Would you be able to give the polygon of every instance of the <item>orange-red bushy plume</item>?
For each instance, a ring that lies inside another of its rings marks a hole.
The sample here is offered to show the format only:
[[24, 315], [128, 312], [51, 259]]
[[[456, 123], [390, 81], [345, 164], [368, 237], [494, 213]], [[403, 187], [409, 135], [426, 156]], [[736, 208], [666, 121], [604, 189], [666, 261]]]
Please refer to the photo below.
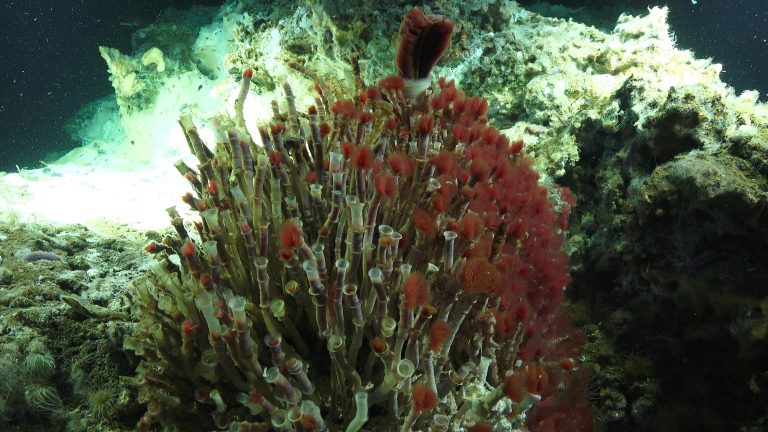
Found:
[[279, 254], [280, 259], [284, 261], [290, 261], [293, 257], [293, 250], [289, 248], [284, 248], [284, 247], [280, 249]]
[[425, 304], [429, 301], [430, 296], [428, 283], [422, 274], [414, 271], [405, 282], [405, 301], [407, 310], [412, 311], [418, 306]]
[[282, 155], [280, 152], [274, 151], [275, 152], [270, 152], [268, 155], [271, 164], [275, 166], [279, 165], [282, 161]]
[[370, 112], [363, 112], [359, 114], [359, 121], [362, 123], [367, 123], [373, 120], [374, 116], [374, 114]]
[[218, 189], [218, 184], [216, 180], [214, 179], [215, 180], [210, 180], [209, 184], [206, 190], [209, 194], [214, 195], [217, 193]]
[[385, 352], [388, 350], [388, 346], [386, 342], [382, 339], [381, 338], [377, 338], [372, 340], [369, 344], [372, 350], [375, 352], [380, 354]]
[[272, 123], [269, 125], [271, 132], [275, 135], [283, 133], [285, 129], [285, 124], [281, 122], [277, 122], [279, 123]]
[[525, 373], [521, 370], [516, 370], [513, 374], [505, 376], [503, 391], [506, 396], [516, 403], [520, 403], [524, 398], [526, 394]]
[[414, 225], [417, 229], [426, 233], [430, 237], [434, 236], [437, 230], [435, 217], [431, 215], [422, 209], [415, 209], [412, 215], [412, 220]]
[[388, 160], [390, 167], [395, 175], [399, 176], [403, 175], [407, 176], [411, 174], [412, 170], [412, 163], [409, 157], [403, 153], [399, 152], [396, 152], [389, 155]]
[[510, 149], [510, 152], [514, 154], [520, 153], [523, 149], [525, 143], [521, 140], [516, 140], [518, 141], [513, 142]]
[[562, 369], [569, 371], [572, 370], [577, 366], [575, 359], [569, 357], [567, 358], [561, 358], [558, 363]]
[[395, 117], [390, 117], [385, 120], [384, 125], [387, 130], [392, 131], [396, 131], [396, 130], [398, 126], [398, 121]]
[[282, 226], [280, 230], [280, 238], [282, 247], [286, 249], [291, 249], [297, 247], [301, 244], [301, 233], [297, 225], [292, 221], [286, 221]]
[[437, 352], [440, 351], [445, 340], [452, 330], [450, 326], [446, 321], [442, 320], [436, 320], [432, 325], [430, 329], [429, 337], [430, 347], [433, 352]]
[[388, 198], [392, 198], [396, 196], [397, 192], [397, 185], [394, 178], [386, 173], [381, 173], [375, 176], [375, 184], [376, 192], [382, 196]]
[[366, 91], [366, 95], [369, 100], [373, 101], [377, 101], [381, 99], [381, 95], [376, 87], [370, 86], [369, 86]]
[[548, 375], [544, 368], [534, 363], [532, 363], [526, 366], [526, 385], [529, 392], [535, 394], [541, 394], [547, 388], [548, 380]]
[[443, 174], [451, 172], [456, 167], [456, 162], [452, 152], [444, 150], [432, 159], [432, 163], [435, 167], [438, 174]]
[[343, 100], [338, 100], [332, 105], [331, 110], [332, 112], [348, 119], [351, 119], [355, 117], [356, 113], [354, 102], [350, 100], [345, 100], [341, 99]]
[[433, 119], [431, 115], [424, 115], [419, 119], [418, 126], [419, 131], [421, 135], [428, 135], [432, 129], [434, 124]]
[[200, 282], [203, 286], [205, 289], [210, 291], [213, 287], [213, 281], [212, 276], [208, 273], [202, 273], [200, 277]]
[[341, 145], [342, 154], [345, 159], [348, 159], [352, 157], [355, 151], [355, 146], [352, 144], [348, 142], [344, 141]]
[[303, 414], [301, 422], [302, 421], [303, 430], [307, 432], [313, 432], [317, 431], [318, 426], [318, 422], [317, 421], [313, 416], [309, 415], [304, 415]]
[[418, 412], [428, 411], [436, 407], [438, 401], [437, 396], [428, 385], [421, 383], [415, 385], [413, 388], [412, 393], [414, 408]]
[[501, 283], [501, 274], [485, 257], [476, 257], [470, 259], [465, 263], [462, 274], [463, 287], [465, 292], [476, 293], [490, 293]]
[[190, 240], [188, 239], [184, 244], [181, 250], [183, 256], [190, 258], [191, 257], [195, 255], [196, 251], [196, 247], [194, 243]]
[[390, 75], [381, 80], [379, 84], [382, 88], [389, 90], [396, 91], [402, 91], [404, 87], [404, 81], [401, 76], [395, 75]]
[[151, 241], [151, 242], [147, 244], [144, 248], [145, 252], [150, 253], [155, 253], [158, 249], [158, 243], [154, 242], [156, 241]]
[[449, 199], [442, 195], [438, 195], [433, 198], [432, 202], [433, 204], [433, 208], [439, 213], [443, 213], [448, 209]]
[[356, 153], [352, 161], [353, 166], [358, 169], [368, 169], [372, 167], [374, 155], [371, 149], [367, 147], [362, 146], [358, 148]]
[[482, 234], [484, 229], [483, 224], [481, 220], [477, 215], [473, 214], [467, 214], [462, 220], [462, 234], [469, 240], [474, 240], [478, 238]]
[[491, 172], [491, 167], [485, 159], [478, 158], [473, 160], [470, 166], [470, 175], [475, 181], [484, 182], [487, 180]]
[[194, 334], [194, 333], [199, 326], [199, 324], [196, 324], [193, 320], [189, 319], [186, 319], [182, 324], [182, 333], [187, 336]]

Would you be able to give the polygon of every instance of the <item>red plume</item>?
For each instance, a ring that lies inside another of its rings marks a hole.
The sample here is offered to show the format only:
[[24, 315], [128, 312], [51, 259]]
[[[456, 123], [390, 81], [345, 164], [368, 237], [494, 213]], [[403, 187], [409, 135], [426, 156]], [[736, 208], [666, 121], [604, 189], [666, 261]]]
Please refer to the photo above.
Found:
[[421, 9], [417, 7], [408, 11], [404, 17], [399, 34], [400, 41], [396, 57], [396, 67], [400, 76], [407, 79], [427, 78], [431, 70], [449, 47], [454, 26], [452, 22], [441, 15], [425, 15]]

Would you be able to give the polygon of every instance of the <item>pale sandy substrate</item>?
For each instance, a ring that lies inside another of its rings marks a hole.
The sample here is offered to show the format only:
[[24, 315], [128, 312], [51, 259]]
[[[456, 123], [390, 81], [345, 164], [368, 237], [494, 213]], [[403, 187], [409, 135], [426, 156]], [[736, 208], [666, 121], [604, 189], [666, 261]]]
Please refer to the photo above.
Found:
[[169, 219], [165, 209], [174, 205], [184, 208], [180, 198], [190, 187], [169, 162], [166, 166], [145, 167], [133, 170], [120, 170], [71, 164], [63, 165], [50, 165], [46, 169], [30, 170], [0, 176], [0, 222], [49, 223], [56, 225], [81, 224], [103, 235], [116, 234], [127, 228], [143, 231], [163, 229], [169, 225]]

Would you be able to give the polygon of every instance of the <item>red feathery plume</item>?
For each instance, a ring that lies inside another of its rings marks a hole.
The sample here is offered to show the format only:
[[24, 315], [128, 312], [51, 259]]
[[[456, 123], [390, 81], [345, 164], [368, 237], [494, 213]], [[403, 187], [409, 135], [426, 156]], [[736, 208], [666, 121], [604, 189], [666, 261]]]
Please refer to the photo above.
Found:
[[194, 256], [196, 252], [196, 247], [194, 243], [190, 240], [187, 240], [183, 246], [181, 250], [183, 256], [189, 258]]
[[433, 409], [437, 404], [438, 400], [436, 395], [427, 384], [415, 384], [413, 388], [412, 393], [414, 407], [417, 412], [427, 411]]
[[308, 415], [304, 415], [303, 414], [301, 422], [302, 421], [303, 430], [307, 432], [313, 432], [317, 430], [318, 425], [317, 420], [312, 416]]
[[279, 165], [282, 161], [282, 155], [279, 151], [269, 152], [268, 156], [272, 165], [275, 166]]
[[523, 149], [525, 143], [521, 140], [516, 140], [518, 141], [513, 142], [510, 149], [510, 152], [514, 154], [520, 153]]
[[541, 395], [543, 391], [547, 388], [548, 380], [548, 375], [544, 368], [536, 364], [531, 363], [527, 366], [526, 383], [527, 388], [530, 393]]
[[286, 249], [291, 249], [297, 247], [301, 244], [301, 233], [299, 229], [295, 223], [291, 221], [286, 221], [282, 226], [280, 232], [280, 238], [282, 247]]
[[202, 273], [200, 277], [200, 282], [206, 290], [210, 291], [213, 287], [213, 281], [212, 276], [208, 273]]
[[350, 100], [345, 100], [337, 100], [331, 107], [332, 112], [346, 118], [351, 119], [355, 117], [356, 113], [354, 102]]
[[358, 148], [356, 153], [352, 161], [352, 165], [358, 169], [369, 169], [372, 167], [373, 161], [374, 156], [372, 150], [368, 147], [362, 146]]
[[505, 377], [503, 391], [506, 396], [516, 403], [520, 403], [526, 395], [525, 382], [525, 374], [519, 370], [514, 373]]
[[282, 261], [290, 261], [293, 257], [293, 250], [288, 248], [281, 248], [279, 252], [279, 256]]
[[374, 117], [373, 113], [369, 112], [363, 112], [359, 114], [359, 121], [364, 124], [369, 122], [373, 120]]
[[388, 345], [383, 339], [377, 338], [371, 341], [369, 345], [373, 351], [380, 354], [386, 352], [388, 348]]
[[447, 337], [452, 332], [450, 325], [446, 321], [442, 320], [436, 320], [432, 325], [430, 329], [429, 337], [430, 347], [433, 352], [437, 352], [441, 350], [444, 342]]
[[387, 198], [392, 198], [396, 196], [397, 192], [397, 185], [393, 177], [387, 174], [382, 173], [377, 175], [376, 175], [374, 180], [377, 193]]
[[158, 249], [158, 244], [154, 241], [149, 242], [144, 248], [145, 252], [150, 253], [155, 253]]
[[352, 144], [345, 141], [340, 144], [342, 145], [341, 146], [342, 154], [345, 159], [349, 159], [354, 154], [355, 150], [355, 146]]
[[489, 177], [491, 172], [491, 168], [487, 161], [480, 158], [476, 158], [478, 159], [473, 160], [470, 166], [470, 174], [472, 178], [476, 181], [481, 182], [485, 182]]
[[431, 115], [425, 115], [420, 118], [418, 124], [418, 128], [421, 135], [428, 135], [431, 131], [434, 125], [433, 119]]
[[206, 190], [209, 194], [214, 195], [217, 193], [218, 189], [218, 185], [216, 180], [211, 180]]
[[396, 118], [392, 117], [391, 118], [387, 118], [384, 123], [385, 128], [390, 131], [394, 131], [397, 129], [398, 125], [398, 121]]
[[429, 301], [430, 296], [428, 283], [424, 277], [424, 276], [417, 272], [413, 272], [405, 282], [405, 299], [406, 307], [409, 311], [413, 311], [417, 306], [425, 304]]
[[396, 176], [404, 175], [406, 176], [411, 174], [412, 170], [412, 162], [408, 156], [401, 152], [396, 152], [389, 155], [388, 161], [393, 172]]
[[387, 90], [394, 91], [402, 91], [404, 87], [404, 82], [402, 77], [395, 75], [391, 75], [384, 78], [379, 82], [379, 86]]
[[481, 219], [476, 215], [472, 214], [468, 214], [463, 218], [462, 223], [462, 234], [469, 240], [474, 240], [478, 238], [483, 232], [483, 225]]
[[273, 135], [281, 134], [285, 129], [285, 124], [281, 122], [277, 123], [273, 123], [269, 125], [271, 131]]
[[194, 334], [196, 330], [199, 326], [199, 324], [196, 324], [193, 320], [189, 319], [186, 319], [182, 324], [182, 333], [187, 336]]
[[448, 48], [450, 44], [452, 34], [454, 27], [453, 23], [443, 16], [435, 14], [425, 15], [421, 9], [416, 7], [406, 13], [402, 22], [399, 34], [400, 41], [396, 57], [396, 67], [400, 76], [409, 79], [427, 78], [432, 69]]
[[432, 163], [435, 167], [439, 175], [440, 174], [444, 174], [453, 171], [454, 167], [456, 166], [456, 162], [452, 152], [444, 150], [432, 159]]
[[381, 95], [378, 90], [374, 87], [373, 86], [369, 86], [366, 91], [367, 98], [372, 101], [376, 101], [381, 100]]
[[501, 273], [486, 258], [480, 257], [468, 259], [464, 266], [462, 276], [463, 288], [465, 292], [476, 293], [489, 293], [495, 289], [501, 281]]
[[428, 213], [424, 210], [419, 208], [415, 210], [412, 214], [412, 220], [414, 225], [417, 229], [426, 233], [429, 237], [433, 237], [436, 233], [437, 228], [436, 223], [436, 217]]

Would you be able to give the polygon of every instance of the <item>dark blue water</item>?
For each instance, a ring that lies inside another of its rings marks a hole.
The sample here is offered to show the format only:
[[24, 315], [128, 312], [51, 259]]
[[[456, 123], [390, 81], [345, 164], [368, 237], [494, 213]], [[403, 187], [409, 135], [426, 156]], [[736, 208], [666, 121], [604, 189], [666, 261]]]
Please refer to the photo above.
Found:
[[187, 8], [193, 5], [221, 5], [223, 0], [3, 0], [0, 4], [0, 112], [0, 171], [16, 170], [15, 166], [26, 167], [38, 166], [40, 160], [53, 153], [63, 153], [80, 143], [73, 143], [64, 131], [64, 125], [85, 104], [112, 93], [106, 66], [98, 51], [98, 45], [115, 47], [126, 53], [131, 53], [131, 34], [139, 28], [150, 23], [168, 7]]
[[699, 0], [695, 6], [689, 1], [676, 1], [670, 15], [670, 23], [677, 36], [679, 45], [692, 50], [700, 57], [712, 57], [715, 61], [724, 65], [723, 80], [736, 88], [737, 92], [752, 89], [760, 90], [762, 102], [768, 100], [768, 80], [765, 79], [768, 74], [768, 2], [764, 0]]

